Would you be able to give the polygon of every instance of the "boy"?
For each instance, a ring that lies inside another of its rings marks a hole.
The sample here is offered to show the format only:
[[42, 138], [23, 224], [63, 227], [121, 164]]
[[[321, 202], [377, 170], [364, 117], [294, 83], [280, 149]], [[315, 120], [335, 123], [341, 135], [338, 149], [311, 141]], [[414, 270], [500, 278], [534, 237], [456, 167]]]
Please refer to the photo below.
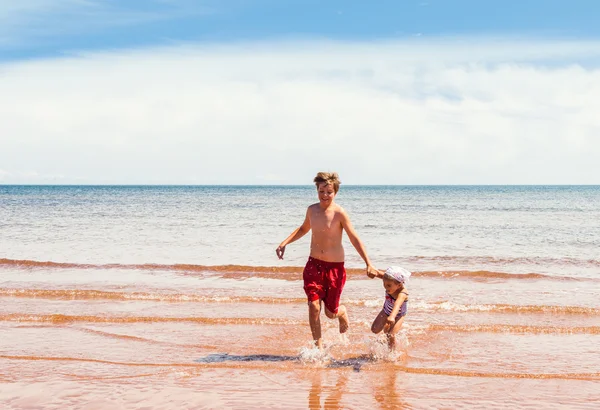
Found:
[[304, 289], [308, 299], [309, 311], [309, 322], [316, 347], [322, 349], [321, 325], [320, 321], [321, 301], [325, 304], [325, 315], [330, 319], [337, 318], [339, 322], [339, 333], [345, 333], [349, 325], [348, 315], [345, 306], [339, 304], [340, 297], [346, 280], [346, 272], [344, 266], [345, 255], [342, 243], [342, 234], [345, 230], [351, 243], [366, 264], [366, 275], [376, 275], [377, 271], [372, 265], [363, 244], [356, 233], [345, 210], [334, 202], [335, 197], [339, 189], [340, 181], [337, 173], [319, 172], [314, 180], [318, 193], [319, 202], [308, 206], [304, 222], [283, 241], [276, 250], [279, 259], [283, 259], [286, 246], [304, 236], [308, 231], [312, 230], [310, 250], [310, 256], [303, 272]]

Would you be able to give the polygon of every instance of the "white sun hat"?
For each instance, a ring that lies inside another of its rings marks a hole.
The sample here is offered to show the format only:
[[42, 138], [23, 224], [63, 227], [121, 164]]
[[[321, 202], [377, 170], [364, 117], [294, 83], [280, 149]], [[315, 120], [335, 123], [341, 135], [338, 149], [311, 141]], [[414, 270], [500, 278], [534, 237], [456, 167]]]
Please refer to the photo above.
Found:
[[391, 266], [386, 269], [385, 274], [387, 277], [395, 280], [399, 282], [404, 284], [407, 283], [411, 275], [411, 272], [401, 267], [395, 266]]

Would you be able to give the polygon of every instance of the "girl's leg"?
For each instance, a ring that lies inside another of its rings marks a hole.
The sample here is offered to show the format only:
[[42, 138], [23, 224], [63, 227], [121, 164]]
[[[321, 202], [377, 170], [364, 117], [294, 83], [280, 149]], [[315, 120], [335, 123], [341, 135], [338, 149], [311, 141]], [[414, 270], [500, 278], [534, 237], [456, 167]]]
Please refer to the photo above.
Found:
[[376, 334], [381, 332], [383, 329], [385, 325], [387, 320], [387, 316], [383, 310], [383, 308], [373, 322], [371, 327], [371, 331]]
[[393, 327], [386, 332], [386, 333], [388, 340], [388, 345], [390, 349], [391, 350], [395, 350], [396, 342], [396, 338], [395, 336], [398, 332], [402, 326], [404, 321], [404, 316], [396, 320], [396, 322]]

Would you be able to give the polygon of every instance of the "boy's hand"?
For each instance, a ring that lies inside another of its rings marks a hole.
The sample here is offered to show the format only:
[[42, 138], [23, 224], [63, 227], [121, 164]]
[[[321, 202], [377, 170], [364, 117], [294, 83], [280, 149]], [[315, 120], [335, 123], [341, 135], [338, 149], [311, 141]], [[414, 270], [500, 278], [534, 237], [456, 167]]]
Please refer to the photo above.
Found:
[[279, 259], [282, 260], [285, 252], [285, 246], [281, 246], [281, 245], [276, 249], [276, 253]]
[[366, 269], [366, 273], [369, 278], [374, 278], [378, 276], [378, 270], [373, 267], [374, 266], [368, 265]]
[[388, 328], [390, 332], [391, 330], [395, 324], [395, 320], [390, 316], [388, 316], [385, 327], [389, 327]]

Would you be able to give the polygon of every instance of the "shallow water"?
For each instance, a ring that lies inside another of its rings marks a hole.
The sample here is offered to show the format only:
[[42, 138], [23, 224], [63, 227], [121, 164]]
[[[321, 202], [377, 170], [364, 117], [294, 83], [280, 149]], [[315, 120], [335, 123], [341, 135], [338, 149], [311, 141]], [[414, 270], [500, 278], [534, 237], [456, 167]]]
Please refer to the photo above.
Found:
[[[337, 200], [349, 210], [376, 266], [399, 263], [411, 270], [409, 313], [399, 338], [399, 351], [390, 355], [381, 337], [370, 333], [370, 324], [383, 305], [382, 281], [366, 279], [353, 249], [348, 246], [348, 281], [341, 300], [349, 310], [351, 325], [347, 335], [339, 335], [336, 322], [323, 318], [326, 352], [312, 350], [301, 273], [308, 246], [305, 238], [289, 247], [285, 261], [276, 260], [274, 248], [301, 220], [302, 209], [290, 209], [289, 202], [309, 204], [314, 192], [306, 188], [268, 188], [0, 187], [0, 334], [0, 404], [7, 409], [328, 408], [488, 409], [597, 408], [600, 404], [600, 305], [600, 261], [597, 257], [599, 232], [600, 190], [588, 187], [476, 188], [350, 188]], [[370, 201], [387, 198], [384, 204], [369, 213]]]

